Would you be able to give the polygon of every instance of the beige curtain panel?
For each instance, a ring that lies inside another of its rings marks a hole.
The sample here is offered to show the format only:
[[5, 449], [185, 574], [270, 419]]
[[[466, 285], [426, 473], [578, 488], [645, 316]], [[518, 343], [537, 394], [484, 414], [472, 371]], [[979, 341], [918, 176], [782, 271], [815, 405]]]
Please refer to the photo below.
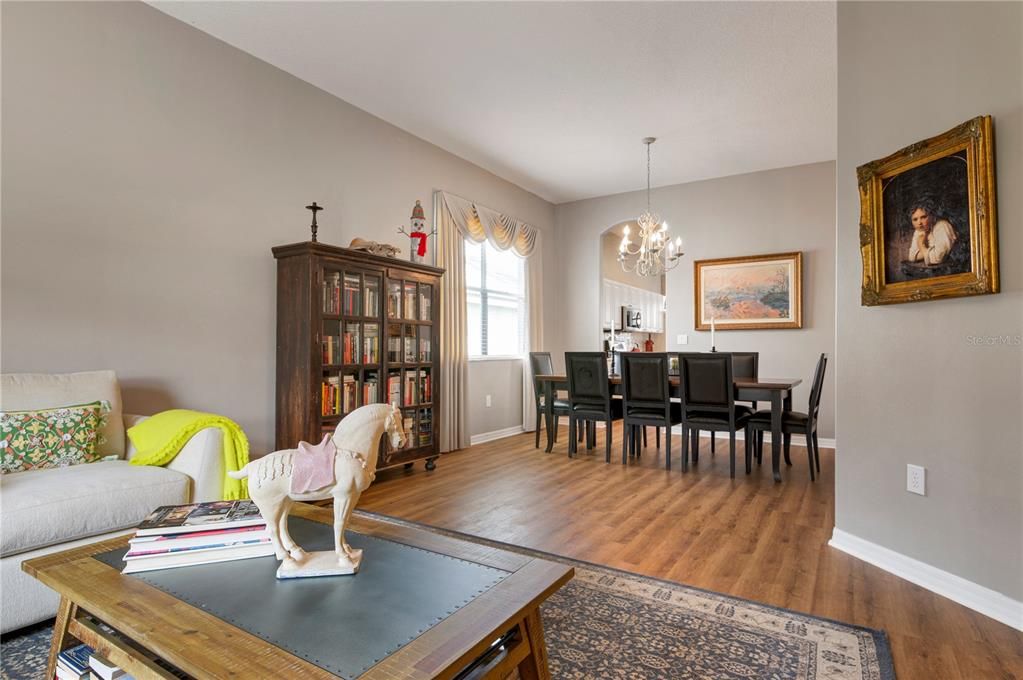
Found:
[[542, 347], [542, 323], [540, 233], [535, 227], [456, 195], [438, 190], [434, 196], [434, 213], [437, 225], [437, 265], [447, 270], [441, 281], [441, 328], [440, 392], [445, 408], [441, 409], [438, 435], [441, 453], [470, 446], [470, 434], [468, 420], [468, 365], [464, 247], [465, 239], [477, 243], [485, 240], [499, 250], [511, 250], [526, 260], [526, 302], [527, 308], [526, 353], [522, 363], [523, 411], [523, 430], [533, 430], [534, 397], [528, 365], [528, 352]]

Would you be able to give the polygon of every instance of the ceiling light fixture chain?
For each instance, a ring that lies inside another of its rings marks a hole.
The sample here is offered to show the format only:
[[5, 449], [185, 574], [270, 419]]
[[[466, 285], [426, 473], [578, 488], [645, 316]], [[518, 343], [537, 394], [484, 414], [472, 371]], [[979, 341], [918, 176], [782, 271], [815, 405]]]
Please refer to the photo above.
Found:
[[638, 218], [639, 236], [638, 248], [633, 249], [629, 238], [630, 228], [626, 224], [619, 248], [618, 261], [625, 272], [634, 272], [641, 276], [660, 276], [678, 265], [683, 254], [681, 236], [672, 241], [668, 232], [668, 225], [651, 211], [651, 146], [657, 139], [653, 137], [647, 137], [642, 140], [647, 150], [647, 166], [646, 209]]

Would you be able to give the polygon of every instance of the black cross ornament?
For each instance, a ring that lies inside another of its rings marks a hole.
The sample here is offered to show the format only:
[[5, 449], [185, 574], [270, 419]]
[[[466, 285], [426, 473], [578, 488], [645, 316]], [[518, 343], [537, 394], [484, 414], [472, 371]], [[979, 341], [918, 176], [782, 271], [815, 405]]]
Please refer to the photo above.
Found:
[[318, 228], [316, 214], [318, 211], [323, 210], [323, 207], [318, 205], [315, 201], [310, 205], [305, 207], [312, 212], [312, 221], [311, 225], [312, 239], [311, 237], [312, 242], [317, 242], [317, 232]]

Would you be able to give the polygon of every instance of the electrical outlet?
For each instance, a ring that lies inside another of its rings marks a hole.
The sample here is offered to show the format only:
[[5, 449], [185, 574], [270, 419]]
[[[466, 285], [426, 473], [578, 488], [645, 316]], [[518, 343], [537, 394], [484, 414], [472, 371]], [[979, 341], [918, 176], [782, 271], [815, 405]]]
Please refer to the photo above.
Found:
[[490, 394], [485, 395], [485, 406], [489, 409], [492, 405], [492, 398]]
[[907, 464], [907, 483], [906, 485], [907, 491], [924, 496], [926, 495], [926, 470], [924, 467], [910, 464]]
[[678, 334], [677, 337], [677, 344], [684, 345], [688, 344], [688, 334]]

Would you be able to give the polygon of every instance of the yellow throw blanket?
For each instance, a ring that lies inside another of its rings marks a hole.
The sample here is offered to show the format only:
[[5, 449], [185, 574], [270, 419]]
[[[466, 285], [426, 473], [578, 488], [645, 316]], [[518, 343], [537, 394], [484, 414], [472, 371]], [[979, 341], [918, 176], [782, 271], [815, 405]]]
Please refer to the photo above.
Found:
[[[127, 430], [127, 435], [138, 451], [132, 459], [130, 464], [162, 466], [170, 462], [180, 451], [192, 436], [207, 427], [216, 427], [222, 430], [224, 435], [223, 450], [225, 471], [240, 471], [249, 461], [249, 444], [246, 436], [238, 424], [228, 418], [213, 414], [181, 409], [176, 409], [159, 413]], [[223, 482], [223, 499], [232, 500], [248, 498], [247, 481], [231, 479], [225, 472]]]

